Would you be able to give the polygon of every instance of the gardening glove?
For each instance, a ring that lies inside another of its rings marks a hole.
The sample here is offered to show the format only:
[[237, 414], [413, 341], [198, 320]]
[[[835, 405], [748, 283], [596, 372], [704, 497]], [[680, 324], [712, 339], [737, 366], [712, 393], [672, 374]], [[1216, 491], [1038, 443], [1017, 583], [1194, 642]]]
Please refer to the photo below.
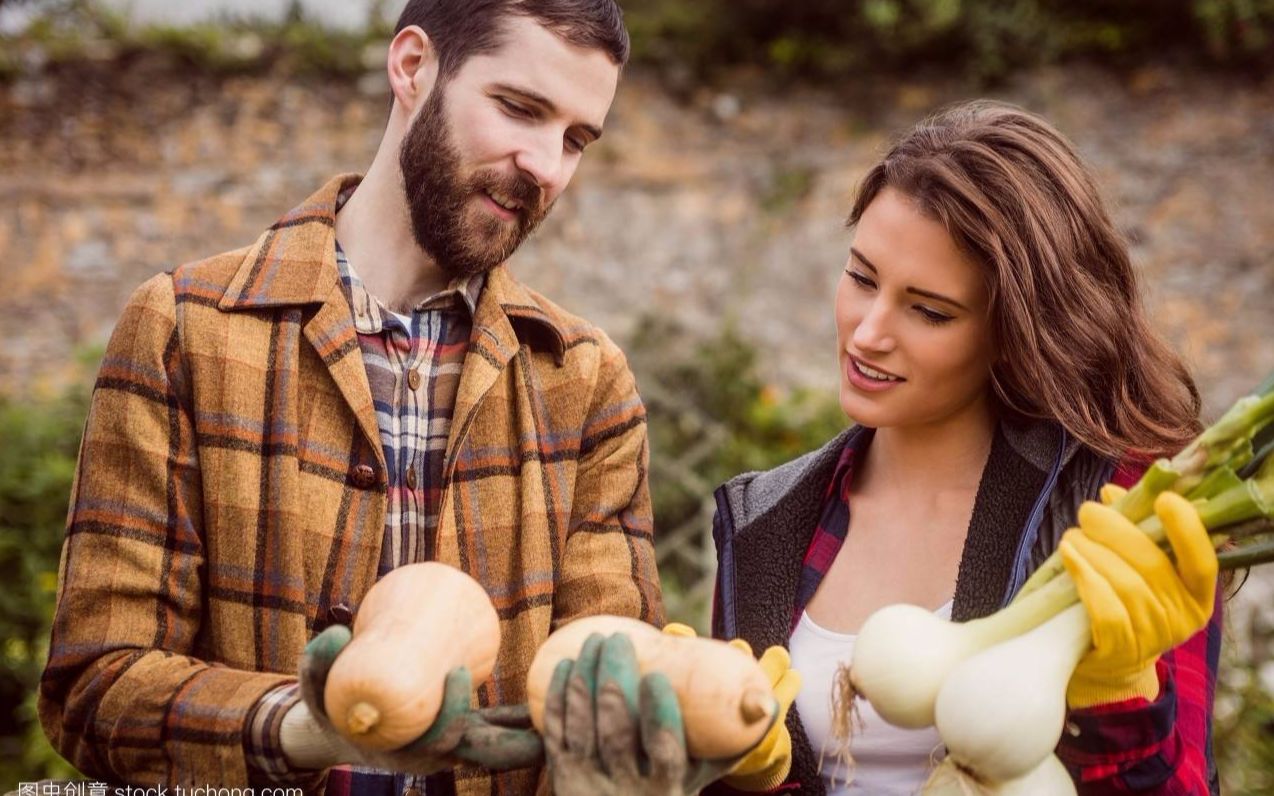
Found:
[[[776, 645], [768, 648], [758, 661], [768, 680], [780, 707], [778, 717], [760, 743], [740, 760], [723, 779], [733, 789], [758, 792], [772, 790], [784, 781], [790, 772], [792, 751], [790, 734], [785, 723], [787, 714], [801, 686], [801, 675], [791, 668], [790, 655], [785, 648]], [[663, 628], [663, 633], [685, 637], [696, 636], [694, 629], [680, 623], [671, 623]], [[752, 655], [751, 646], [744, 639], [733, 639], [729, 643]]]
[[759, 662], [769, 681], [779, 706], [777, 719], [760, 743], [732, 768], [724, 780], [733, 788], [746, 791], [766, 791], [774, 789], [786, 779], [791, 769], [792, 745], [789, 731], [785, 723], [788, 711], [801, 687], [801, 674], [791, 667], [790, 655], [784, 647], [775, 645], [768, 648], [762, 655]]
[[[1138, 697], [1157, 699], [1160, 685], [1154, 665], [1160, 655], [1186, 641], [1206, 625], [1213, 611], [1218, 569], [1216, 553], [1196, 509], [1187, 499], [1173, 492], [1160, 493], [1153, 506], [1172, 549], [1175, 563], [1136, 526], [1110, 506], [1087, 502], [1079, 509], [1079, 526], [1064, 533], [1059, 549], [1065, 567], [1075, 583], [1091, 620], [1093, 648], [1082, 658], [1068, 685], [1067, 702], [1072, 709]], [[1122, 494], [1108, 485], [1101, 496], [1106, 503], [1112, 502]]]
[[364, 749], [343, 736], [333, 728], [323, 708], [323, 696], [328, 674], [338, 654], [351, 639], [350, 629], [343, 625], [333, 625], [307, 643], [300, 667], [299, 677], [302, 700], [285, 715], [280, 730], [280, 742], [289, 765], [299, 769], [320, 769], [349, 764], [402, 773], [424, 775], [454, 767], [462, 759], [495, 771], [536, 765], [542, 758], [542, 743], [532, 727], [526, 706], [498, 707], [475, 711], [470, 709], [471, 675], [465, 666], [454, 668], [446, 675], [442, 705], [432, 726], [416, 740], [401, 748], [388, 751]]
[[557, 796], [682, 796], [695, 793], [728, 772], [740, 759], [697, 761], [687, 757], [683, 722], [677, 697], [665, 675], [656, 672], [640, 677], [632, 643], [623, 633], [604, 638], [596, 633], [585, 642], [577, 660], [561, 660], [554, 672], [545, 703], [544, 742], [550, 783]]

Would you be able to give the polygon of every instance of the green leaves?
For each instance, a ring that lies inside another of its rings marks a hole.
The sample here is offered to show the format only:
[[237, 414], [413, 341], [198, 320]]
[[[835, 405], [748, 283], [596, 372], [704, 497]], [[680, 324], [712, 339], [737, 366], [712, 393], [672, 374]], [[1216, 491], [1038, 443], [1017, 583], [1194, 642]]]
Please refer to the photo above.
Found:
[[0, 396], [0, 525], [0, 593], [0, 636], [7, 640], [0, 652], [0, 704], [10, 706], [0, 720], [10, 734], [0, 735], [0, 782], [32, 781], [47, 776], [65, 776], [73, 771], [48, 748], [34, 715], [33, 698], [47, 654], [48, 629], [55, 600], [57, 569], [78, 445], [87, 411], [88, 388], [84, 385], [46, 402], [26, 401]]

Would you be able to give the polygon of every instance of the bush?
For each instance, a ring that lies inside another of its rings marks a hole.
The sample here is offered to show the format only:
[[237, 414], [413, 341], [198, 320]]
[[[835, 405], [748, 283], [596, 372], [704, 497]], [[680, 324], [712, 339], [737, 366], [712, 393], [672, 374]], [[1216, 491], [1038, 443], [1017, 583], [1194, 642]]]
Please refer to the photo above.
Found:
[[5, 640], [0, 678], [0, 704], [7, 706], [0, 718], [0, 782], [8, 783], [71, 775], [74, 771], [49, 748], [35, 715], [34, 698], [47, 653], [49, 626], [54, 605], [59, 557], [78, 444], [87, 410], [88, 389], [77, 387], [48, 402], [22, 402], [0, 395], [0, 528], [0, 597], [0, 632]]
[[1269, 67], [1274, 60], [1274, 0], [1129, 0], [1118, 4], [1096, 0], [1004, 0], [992, 3], [951, 0], [864, 0], [852, 4], [837, 0], [698, 0], [690, 5], [676, 0], [627, 0], [625, 8], [637, 59], [662, 64], [674, 59], [703, 76], [723, 65], [748, 64], [772, 69], [780, 74], [867, 80], [886, 71], [913, 73], [924, 67], [957, 68], [979, 78], [997, 78], [1013, 69], [1078, 56], [1093, 57], [1117, 62], [1160, 57], [1175, 50], [1220, 64]]
[[[651, 453], [650, 481], [661, 577], [670, 611], [678, 621], [704, 626], [713, 571], [711, 550], [703, 550], [710, 527], [712, 490], [728, 479], [744, 472], [768, 469], [819, 447], [847, 425], [835, 396], [804, 390], [787, 390], [765, 379], [755, 349], [729, 324], [711, 339], [698, 339], [674, 323], [657, 318], [645, 318], [627, 349], [640, 391], [647, 405]], [[701, 549], [671, 550], [671, 545], [699, 545]]]
[[[708, 78], [723, 67], [756, 66], [779, 78], [798, 77], [866, 83], [886, 74], [914, 76], [921, 71], [963, 72], [976, 79], [995, 80], [1019, 69], [1081, 56], [1123, 65], [1179, 54], [1200, 63], [1264, 70], [1274, 65], [1274, 0], [1000, 0], [991, 3], [968, 0], [693, 0], [622, 0], [635, 60], [687, 76]], [[364, 47], [385, 44], [393, 31], [383, 16], [385, 0], [375, 2], [366, 27], [358, 31], [333, 30], [306, 16], [297, 2], [281, 22], [242, 20], [203, 23], [186, 27], [131, 26], [124, 16], [94, 0], [0, 0], [0, 6], [26, 6], [38, 13], [30, 30], [10, 42], [0, 35], [0, 80], [10, 79], [22, 68], [20, 55], [27, 45], [37, 45], [51, 63], [108, 60], [108, 54], [125, 61], [141, 54], [154, 54], [216, 75], [279, 69], [309, 75], [355, 77], [365, 72]]]
[[386, 43], [392, 32], [376, 21], [361, 30], [330, 29], [306, 15], [298, 4], [278, 22], [251, 18], [213, 20], [186, 25], [134, 24], [120, 11], [89, 0], [26, 0], [38, 12], [23, 32], [13, 38], [0, 34], [0, 80], [20, 72], [23, 51], [35, 49], [52, 65], [77, 63], [83, 61], [128, 63], [143, 55], [170, 66], [215, 75], [251, 74], [274, 70], [299, 76], [353, 78], [369, 70], [364, 60], [367, 46]]

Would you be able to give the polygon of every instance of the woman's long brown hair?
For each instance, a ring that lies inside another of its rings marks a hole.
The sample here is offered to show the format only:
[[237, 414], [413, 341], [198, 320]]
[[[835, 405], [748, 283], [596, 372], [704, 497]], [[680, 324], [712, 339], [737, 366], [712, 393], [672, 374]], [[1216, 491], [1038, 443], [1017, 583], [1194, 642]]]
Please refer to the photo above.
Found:
[[883, 188], [891, 187], [915, 200], [922, 212], [942, 223], [956, 242], [984, 267], [998, 358], [992, 369], [992, 387], [1002, 407], [1019, 414], [1056, 421], [1088, 447], [1114, 460], [1130, 453], [1157, 457], [1176, 453], [1200, 431], [1200, 395], [1184, 363], [1152, 329], [1144, 313], [1127, 245], [1112, 223], [1093, 178], [1070, 143], [1045, 120], [1011, 105], [979, 100], [950, 107], [907, 132], [861, 182], [848, 222], [852, 227]]

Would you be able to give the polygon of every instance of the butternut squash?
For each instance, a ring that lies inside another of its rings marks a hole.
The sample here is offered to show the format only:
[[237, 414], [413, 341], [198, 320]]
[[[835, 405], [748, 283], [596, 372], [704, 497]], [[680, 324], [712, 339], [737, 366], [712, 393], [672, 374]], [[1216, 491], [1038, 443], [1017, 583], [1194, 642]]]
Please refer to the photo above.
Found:
[[711, 639], [672, 636], [636, 619], [601, 615], [579, 619], [555, 631], [538, 650], [527, 676], [527, 698], [533, 724], [543, 735], [545, 701], [554, 669], [561, 660], [577, 658], [586, 639], [595, 632], [605, 636], [622, 632], [633, 642], [640, 674], [660, 672], [667, 676], [678, 697], [684, 721], [688, 754], [701, 760], [737, 757], [760, 741], [770, 725], [775, 703], [768, 678], [753, 657], [723, 642]]
[[416, 739], [431, 726], [441, 707], [446, 674], [456, 666], [467, 665], [475, 686], [491, 675], [501, 641], [498, 615], [482, 585], [468, 575], [443, 563], [427, 562], [397, 567], [374, 584], [361, 603], [354, 622], [352, 639], [333, 662], [324, 691], [324, 707], [333, 726], [347, 738], [365, 748], [379, 750], [396, 749]]

